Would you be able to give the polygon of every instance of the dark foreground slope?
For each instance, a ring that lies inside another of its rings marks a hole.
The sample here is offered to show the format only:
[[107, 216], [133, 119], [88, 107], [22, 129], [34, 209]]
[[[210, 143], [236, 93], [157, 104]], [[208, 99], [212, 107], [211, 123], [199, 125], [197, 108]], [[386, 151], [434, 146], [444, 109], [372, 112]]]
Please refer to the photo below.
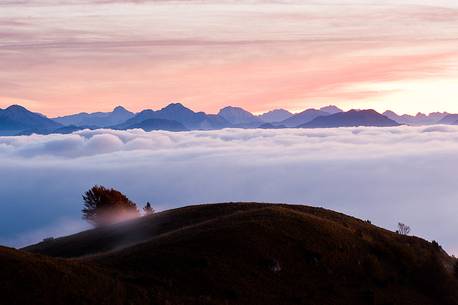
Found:
[[20, 297], [18, 304], [76, 304], [75, 300], [84, 300], [80, 304], [390, 304], [458, 304], [458, 284], [452, 272], [454, 260], [439, 248], [419, 238], [402, 236], [376, 227], [360, 220], [327, 210], [302, 206], [255, 204], [244, 203], [195, 206], [168, 211], [110, 228], [93, 230], [26, 248], [27, 252], [0, 249], [0, 289], [3, 296]]
[[109, 273], [83, 261], [57, 259], [28, 253], [8, 248], [0, 247], [0, 304], [11, 305], [15, 304], [22, 305], [42, 305], [65, 304], [69, 305], [90, 304], [99, 304], [116, 305], [129, 304], [126, 300], [132, 300], [133, 304], [148, 304], [149, 300], [141, 290], [115, 277], [111, 277]]

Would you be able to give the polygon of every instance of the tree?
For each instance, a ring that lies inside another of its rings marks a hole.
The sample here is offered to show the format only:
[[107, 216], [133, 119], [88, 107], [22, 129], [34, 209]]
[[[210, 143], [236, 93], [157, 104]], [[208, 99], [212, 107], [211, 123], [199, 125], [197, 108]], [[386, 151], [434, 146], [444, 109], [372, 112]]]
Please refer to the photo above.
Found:
[[155, 211], [151, 206], [151, 205], [148, 201], [143, 209], [143, 210], [145, 214], [145, 215], [149, 215], [154, 213]]
[[398, 230], [396, 232], [401, 235], [407, 235], [409, 234], [411, 230], [410, 227], [402, 223], [398, 223]]
[[131, 201], [122, 193], [112, 188], [108, 189], [103, 186], [96, 185], [83, 194], [84, 208], [82, 209], [83, 219], [96, 226], [106, 225], [137, 217], [139, 216], [139, 212], [135, 203]]

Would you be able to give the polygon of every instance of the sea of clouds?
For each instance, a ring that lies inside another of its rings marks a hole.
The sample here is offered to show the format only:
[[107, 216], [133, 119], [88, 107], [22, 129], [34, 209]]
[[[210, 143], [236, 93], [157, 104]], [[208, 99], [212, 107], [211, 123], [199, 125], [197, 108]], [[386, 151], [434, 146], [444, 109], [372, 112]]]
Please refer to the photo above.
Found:
[[375, 224], [395, 231], [398, 221], [411, 225], [414, 234], [430, 240], [436, 240], [452, 253], [458, 252], [458, 127], [448, 126], [420, 127], [370, 128], [253, 130], [230, 129], [216, 131], [168, 132], [163, 131], [145, 132], [140, 130], [120, 131], [107, 130], [83, 131], [68, 135], [38, 135], [15, 137], [0, 137], [0, 244], [19, 247], [52, 236], [66, 235], [89, 227], [81, 219], [82, 193], [96, 183], [121, 190], [140, 206], [149, 201], [159, 210], [192, 204], [237, 201], [283, 202], [320, 206], [339, 211], [364, 219], [369, 219]]

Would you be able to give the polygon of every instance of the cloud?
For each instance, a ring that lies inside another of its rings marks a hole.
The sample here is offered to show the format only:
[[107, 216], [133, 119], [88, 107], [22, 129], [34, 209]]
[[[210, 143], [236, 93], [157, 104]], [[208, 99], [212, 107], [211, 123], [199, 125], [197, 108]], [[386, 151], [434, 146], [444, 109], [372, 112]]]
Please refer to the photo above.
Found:
[[231, 201], [253, 201], [299, 203], [326, 207], [362, 218], [389, 229], [394, 229], [399, 221], [411, 226], [414, 234], [439, 241], [450, 251], [458, 254], [458, 244], [456, 218], [458, 214], [458, 191], [454, 177], [458, 168], [458, 126], [434, 126], [429, 127], [363, 128], [321, 129], [251, 130], [228, 129], [216, 131], [166, 132], [145, 132], [141, 130], [119, 131], [108, 130], [82, 131], [69, 135], [38, 135], [15, 137], [0, 137], [0, 193], [2, 197], [0, 201], [0, 243], [17, 246], [37, 241], [50, 235], [67, 234], [84, 228], [79, 214], [82, 206], [81, 194], [95, 184], [118, 188], [141, 206], [148, 200], [159, 210], [191, 204]]
[[[346, 108], [352, 103], [353, 107], [393, 108], [398, 111], [429, 111], [457, 109], [453, 90], [433, 104], [423, 100], [399, 98], [393, 103], [391, 82], [401, 82], [401, 91], [412, 94], [406, 83], [441, 79], [456, 80], [458, 4], [448, 1], [375, 1], [370, 0], [354, 1], [323, 0], [317, 1], [147, 1], [58, 1], [36, 0], [2, 2], [0, 12], [0, 84], [3, 96], [25, 100], [32, 99], [39, 102], [33, 109], [52, 116], [80, 111], [107, 110], [120, 101], [137, 112], [146, 106], [156, 108], [174, 100], [180, 100], [196, 110], [215, 112], [222, 106], [229, 104], [241, 105], [256, 113], [281, 106], [295, 111], [332, 102]], [[368, 85], [387, 84], [388, 89], [370, 89]], [[0, 101], [2, 107], [11, 103], [8, 98]], [[435, 95], [437, 86], [432, 85], [428, 91]]]

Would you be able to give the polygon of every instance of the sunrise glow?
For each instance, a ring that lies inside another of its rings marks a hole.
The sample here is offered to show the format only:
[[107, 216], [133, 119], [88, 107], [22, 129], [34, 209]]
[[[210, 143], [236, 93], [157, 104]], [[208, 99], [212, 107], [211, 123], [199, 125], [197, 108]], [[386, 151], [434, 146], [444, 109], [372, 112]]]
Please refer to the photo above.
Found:
[[85, 111], [110, 110], [119, 103], [134, 111], [149, 108], [157, 109], [173, 101], [181, 101], [192, 109], [214, 113], [224, 105], [241, 106], [252, 112], [261, 112], [280, 107], [296, 111], [333, 103], [345, 109], [358, 108], [390, 109], [406, 113], [440, 111], [458, 111], [458, 14], [458, 4], [452, 0], [434, 1], [417, 0], [405, 1], [317, 1], [254, 1], [237, 4], [231, 1], [76, 1], [59, 2], [43, 0], [0, 3], [0, 63], [1, 108], [17, 102], [49, 116]]

